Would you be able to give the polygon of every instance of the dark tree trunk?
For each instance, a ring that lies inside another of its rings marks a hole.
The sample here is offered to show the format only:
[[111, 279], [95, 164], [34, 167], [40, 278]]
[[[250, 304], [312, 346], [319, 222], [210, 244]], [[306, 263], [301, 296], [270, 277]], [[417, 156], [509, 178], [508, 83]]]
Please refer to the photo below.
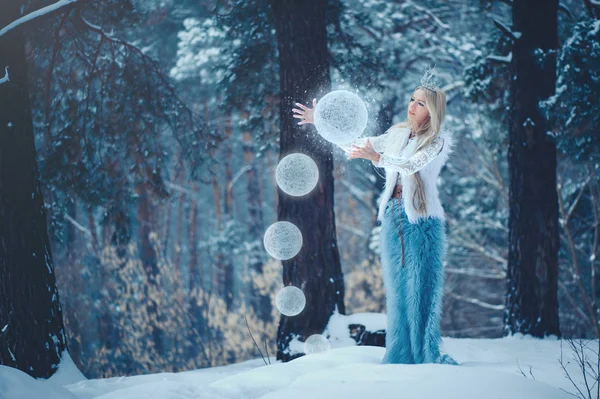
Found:
[[303, 342], [310, 335], [322, 332], [335, 308], [341, 313], [345, 313], [344, 301], [344, 285], [337, 245], [333, 201], [333, 159], [331, 145], [321, 140], [315, 132], [301, 128], [292, 117], [292, 109], [295, 101], [306, 103], [330, 89], [325, 22], [326, 0], [270, 0], [276, 23], [280, 68], [281, 106], [280, 159], [292, 152], [302, 152], [312, 157], [319, 167], [319, 184], [310, 194], [303, 197], [291, 197], [279, 190], [278, 220], [294, 223], [301, 231], [303, 238], [303, 245], [299, 254], [290, 260], [283, 262], [283, 285], [293, 285], [302, 289], [306, 297], [306, 308], [300, 315], [293, 317], [282, 316], [279, 325], [277, 343], [277, 359], [288, 361], [302, 354], [289, 353], [289, 343], [296, 336]]
[[[246, 184], [248, 196], [248, 232], [249, 240], [260, 244], [252, 247], [249, 259], [249, 268], [259, 275], [263, 273], [263, 260], [264, 249], [262, 245], [262, 238], [264, 231], [263, 218], [262, 189], [259, 181], [257, 163], [255, 159], [251, 132], [245, 130], [242, 135], [244, 154], [244, 162], [246, 166], [250, 168], [246, 174], [247, 179]], [[250, 294], [251, 299], [250, 304], [261, 320], [270, 320], [272, 307], [271, 303], [271, 299], [269, 295], [262, 296], [256, 289], [251, 289]], [[250, 116], [244, 111], [241, 118], [246, 119]]]
[[[262, 190], [260, 185], [257, 164], [254, 155], [254, 149], [252, 145], [252, 137], [251, 132], [245, 131], [243, 134], [244, 158], [245, 165], [251, 169], [247, 172], [248, 214], [248, 232], [251, 238], [261, 238], [264, 231], [263, 219]], [[242, 118], [248, 118], [249, 116], [246, 112]], [[261, 271], [262, 267], [257, 265], [256, 268]]]
[[[225, 152], [225, 168], [224, 217], [227, 222], [235, 220], [234, 210], [233, 181], [232, 163], [233, 159], [233, 143], [232, 136], [231, 115], [229, 114], [224, 118]], [[232, 309], [234, 297], [234, 261], [232, 253], [224, 253], [222, 268], [221, 284], [218, 288], [221, 297], [225, 300], [228, 312]]]
[[[25, 52], [25, 42], [21, 30], [16, 29], [0, 37], [0, 62], [4, 72], [4, 66], [9, 66], [10, 81], [0, 85], [0, 364], [17, 368], [36, 378], [47, 378], [54, 374], [66, 347], [62, 314], [55, 280], [53, 260], [48, 237], [44, 204], [40, 188], [29, 95], [28, 74]], [[0, 14], [0, 26], [4, 27], [21, 16], [19, 1], [3, 2]]]
[[[182, 246], [183, 223], [184, 201], [184, 197], [181, 193], [179, 196], [177, 207], [176, 241], [174, 247], [174, 263], [173, 265], [176, 271], [181, 271], [180, 262], [181, 258]], [[180, 184], [183, 180], [183, 177], [181, 176], [178, 181]], [[190, 221], [195, 224], [195, 219]]]
[[[203, 288], [203, 278], [203, 274], [199, 274], [198, 261], [198, 241], [197, 228], [198, 224], [197, 219], [197, 210], [198, 206], [197, 201], [194, 197], [191, 201], [190, 209], [189, 230], [189, 289], [192, 291], [199, 287]], [[197, 183], [192, 183], [192, 190], [195, 194], [197, 191]]]
[[[198, 251], [198, 243], [200, 239], [198, 227], [198, 202], [195, 195], [191, 198], [189, 218], [189, 259], [188, 268], [189, 272], [188, 276], [189, 298], [189, 313], [192, 318], [192, 327], [188, 333], [188, 339], [192, 342], [197, 336], [198, 332], [204, 330], [206, 323], [202, 315], [202, 309], [197, 303], [198, 296], [203, 295], [204, 285], [204, 271]], [[199, 345], [192, 345], [187, 352], [188, 356], [195, 358], [201, 353]], [[192, 192], [197, 194], [198, 190], [197, 183], [192, 183]]]
[[[557, 25], [558, 0], [549, 0], [542, 3], [532, 0], [515, 0], [513, 4], [513, 29], [522, 35], [514, 42], [512, 67], [511, 114], [508, 157], [510, 178], [509, 251], [504, 334], [522, 333], [540, 337], [551, 334], [560, 335], [558, 316], [557, 285], [558, 263], [558, 201], [556, 187], [556, 143], [547, 133], [547, 123], [538, 110], [538, 102], [554, 93], [556, 74], [556, 50], [558, 46]], [[540, 49], [545, 53], [542, 62], [536, 52]]]
[[151, 240], [151, 235], [153, 231], [153, 214], [150, 194], [144, 182], [140, 182], [136, 188], [136, 194], [138, 195], [137, 210], [137, 216], [139, 223], [140, 257], [145, 272], [149, 281], [154, 282], [158, 274], [157, 255]]
[[146, 294], [147, 301], [146, 306], [151, 317], [150, 326], [152, 329], [153, 342], [157, 352], [161, 354], [164, 352], [164, 332], [161, 326], [162, 317], [159, 305], [153, 297], [148, 293], [152, 290], [161, 290], [165, 288], [160, 287], [158, 278], [159, 274], [157, 254], [151, 240], [151, 235], [153, 231], [153, 215], [151, 194], [148, 189], [145, 182], [140, 182], [135, 189], [138, 195], [137, 212], [137, 217], [140, 225], [139, 230], [140, 249], [139, 254], [147, 279]]
[[232, 127], [231, 122], [231, 115], [228, 114], [224, 119], [224, 124], [223, 128], [224, 132], [224, 153], [225, 162], [224, 166], [225, 172], [225, 186], [224, 195], [225, 199], [224, 206], [224, 213], [227, 219], [233, 219], [233, 186], [232, 188], [233, 178], [232, 164], [233, 152]]

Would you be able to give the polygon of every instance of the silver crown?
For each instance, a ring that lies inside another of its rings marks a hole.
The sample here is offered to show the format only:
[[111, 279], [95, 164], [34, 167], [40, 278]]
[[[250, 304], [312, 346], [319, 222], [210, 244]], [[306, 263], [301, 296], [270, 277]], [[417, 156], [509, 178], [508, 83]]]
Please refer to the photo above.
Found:
[[432, 91], [435, 91], [439, 89], [439, 86], [437, 81], [436, 78], [437, 71], [435, 66], [432, 67], [427, 69], [421, 79], [421, 86]]

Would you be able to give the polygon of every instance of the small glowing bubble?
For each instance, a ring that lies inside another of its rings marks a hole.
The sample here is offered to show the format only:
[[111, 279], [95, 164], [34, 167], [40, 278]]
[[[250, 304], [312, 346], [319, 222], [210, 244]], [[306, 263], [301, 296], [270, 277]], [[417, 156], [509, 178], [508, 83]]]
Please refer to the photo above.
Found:
[[272, 224], [265, 233], [263, 241], [265, 248], [269, 255], [276, 259], [283, 260], [287, 260], [293, 258], [301, 249], [303, 241], [301, 231], [293, 224], [286, 221], [283, 221]]
[[302, 312], [306, 304], [306, 299], [304, 294], [301, 289], [294, 286], [287, 286], [279, 291], [276, 297], [276, 306], [279, 311], [283, 314], [287, 316], [295, 316]]
[[363, 132], [366, 127], [368, 116], [367, 109], [362, 99], [352, 92], [344, 90], [337, 90], [329, 93], [322, 98], [317, 104], [314, 111], [314, 124], [319, 134], [325, 139], [335, 144], [341, 145], [349, 143], [359, 137]]
[[318, 182], [319, 172], [316, 164], [309, 156], [298, 153], [293, 153], [283, 158], [279, 163], [276, 170], [276, 180], [279, 187], [286, 193], [293, 196], [300, 196], [305, 195], [312, 191]]
[[328, 339], [324, 336], [320, 334], [313, 334], [307, 338], [304, 344], [304, 350], [305, 354], [313, 354], [325, 352], [330, 349], [330, 343]]

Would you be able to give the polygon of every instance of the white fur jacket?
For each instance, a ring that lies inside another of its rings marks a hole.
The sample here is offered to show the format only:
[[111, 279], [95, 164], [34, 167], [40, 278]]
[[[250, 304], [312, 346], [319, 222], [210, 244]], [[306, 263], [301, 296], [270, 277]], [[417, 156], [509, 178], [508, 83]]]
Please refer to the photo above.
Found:
[[[453, 145], [452, 136], [449, 131], [441, 131], [436, 138], [427, 147], [415, 152], [417, 139], [409, 139], [410, 129], [392, 126], [386, 133], [379, 136], [368, 138], [376, 151], [382, 154], [379, 163], [374, 165], [385, 168], [386, 174], [386, 181], [384, 189], [379, 199], [379, 205], [378, 220], [382, 220], [387, 203], [391, 197], [395, 184], [402, 184], [405, 210], [410, 223], [416, 223], [422, 217], [435, 217], [444, 220], [445, 216], [444, 211], [439, 199], [437, 184], [438, 176], [450, 153]], [[413, 204], [413, 199], [415, 187], [415, 181], [412, 175], [419, 171], [424, 186], [426, 201], [426, 214], [419, 214]], [[367, 138], [361, 138], [341, 147], [347, 151], [354, 145], [365, 145]]]

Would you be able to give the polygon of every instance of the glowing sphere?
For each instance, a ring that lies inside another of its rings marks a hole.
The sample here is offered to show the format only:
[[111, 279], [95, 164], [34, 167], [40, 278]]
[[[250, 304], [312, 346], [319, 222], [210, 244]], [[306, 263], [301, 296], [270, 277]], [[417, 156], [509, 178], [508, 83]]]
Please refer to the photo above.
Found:
[[344, 90], [337, 90], [329, 93], [319, 100], [314, 111], [314, 124], [319, 134], [325, 139], [335, 144], [341, 145], [349, 143], [361, 136], [367, 124], [368, 115], [366, 106], [362, 100], [354, 93]]
[[302, 312], [306, 304], [306, 299], [304, 294], [301, 289], [294, 286], [286, 286], [277, 293], [276, 300], [276, 306], [279, 311], [283, 314], [287, 316], [295, 316]]
[[306, 355], [310, 354], [321, 353], [330, 350], [330, 343], [328, 339], [324, 336], [320, 334], [313, 334], [307, 338], [304, 344], [304, 351]]
[[301, 249], [303, 241], [301, 231], [293, 224], [286, 221], [273, 223], [266, 231], [263, 240], [265, 248], [269, 255], [276, 259], [283, 260], [287, 260], [293, 258]]
[[308, 194], [317, 185], [319, 177], [319, 172], [316, 164], [308, 155], [297, 153], [293, 153], [283, 158], [279, 163], [276, 170], [276, 181], [279, 187], [287, 194], [294, 196], [300, 196]]

